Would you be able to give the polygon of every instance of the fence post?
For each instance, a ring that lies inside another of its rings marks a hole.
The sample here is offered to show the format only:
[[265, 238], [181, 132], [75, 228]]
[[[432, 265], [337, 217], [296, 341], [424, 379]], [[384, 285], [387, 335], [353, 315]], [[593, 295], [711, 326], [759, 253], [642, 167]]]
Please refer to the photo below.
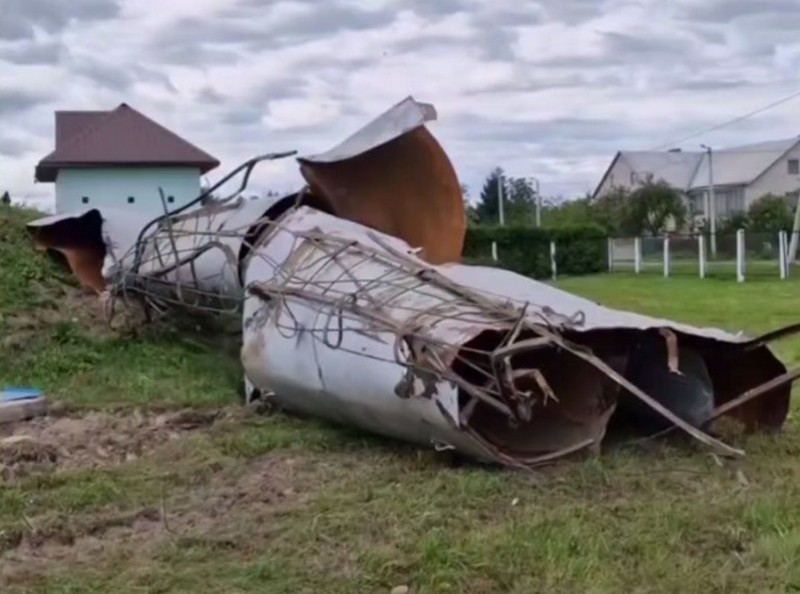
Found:
[[498, 259], [497, 245], [496, 241], [492, 241], [491, 248], [491, 256], [493, 261], [497, 263]]
[[608, 271], [611, 272], [613, 271], [613, 238], [609, 237], [607, 240], [608, 262]]
[[779, 246], [779, 255], [780, 277], [783, 281], [788, 277], [788, 254], [787, 235], [786, 231], [782, 230], [778, 232]]
[[701, 234], [697, 236], [698, 244], [698, 253], [699, 275], [700, 279], [704, 279], [706, 275], [706, 247], [705, 236]]
[[745, 282], [745, 233], [744, 229], [738, 229], [736, 233], [736, 266], [737, 282]]
[[550, 245], [550, 255], [551, 265], [552, 279], [556, 281], [557, 275], [556, 250], [556, 242], [551, 240]]
[[665, 236], [663, 240], [663, 267], [664, 277], [669, 277], [670, 273], [670, 251], [669, 236]]
[[639, 236], [634, 239], [634, 273], [639, 274], [641, 270], [641, 241]]

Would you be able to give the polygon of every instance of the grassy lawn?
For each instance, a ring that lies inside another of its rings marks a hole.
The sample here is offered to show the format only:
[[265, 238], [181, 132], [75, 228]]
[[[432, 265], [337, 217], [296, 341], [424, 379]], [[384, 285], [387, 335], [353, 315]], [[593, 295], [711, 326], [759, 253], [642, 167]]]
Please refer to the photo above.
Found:
[[[0, 385], [33, 385], [44, 388], [60, 408], [54, 416], [16, 430], [31, 436], [30, 451], [16, 452], [16, 470], [0, 482], [0, 592], [386, 593], [403, 584], [414, 593], [715, 593], [787, 592], [800, 590], [800, 431], [792, 418], [783, 436], [736, 438], [749, 454], [744, 460], [722, 465], [698, 447], [680, 442], [650, 442], [609, 449], [598, 459], [561, 464], [538, 477], [470, 465], [456, 466], [434, 452], [283, 414], [260, 415], [241, 410], [237, 360], [169, 334], [146, 331], [120, 336], [79, 312], [89, 301], [64, 308], [67, 296], [43, 281], [51, 269], [0, 226]], [[798, 282], [764, 278], [742, 284], [727, 280], [618, 274], [560, 280], [561, 287], [610, 305], [695, 323], [756, 332], [797, 320]], [[779, 353], [790, 365], [800, 363], [800, 341], [781, 343]]]

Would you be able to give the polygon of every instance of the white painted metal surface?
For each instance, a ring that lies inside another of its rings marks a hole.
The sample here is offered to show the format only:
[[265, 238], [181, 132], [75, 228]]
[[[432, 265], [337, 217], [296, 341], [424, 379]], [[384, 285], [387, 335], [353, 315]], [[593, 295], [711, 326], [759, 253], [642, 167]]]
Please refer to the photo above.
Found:
[[[288, 409], [309, 414], [385, 435], [424, 444], [446, 444], [483, 459], [495, 459], [478, 441], [459, 430], [458, 391], [454, 384], [439, 380], [431, 397], [401, 397], [396, 393], [405, 376], [409, 352], [402, 353], [396, 358], [397, 334], [378, 328], [367, 319], [340, 318], [335, 306], [295, 297], [283, 297], [280, 303], [267, 301], [256, 295], [248, 294], [244, 302], [242, 360], [247, 381], [263, 392], [273, 392], [275, 400]], [[297, 238], [295, 232], [308, 233], [321, 226], [327, 234], [345, 238], [356, 229], [361, 242], [375, 249], [381, 247], [365, 236], [364, 229], [353, 223], [304, 208], [283, 219], [282, 225], [251, 259], [245, 271], [245, 287], [267, 282], [275, 291], [289, 289], [312, 279], [316, 284], [308, 289], [323, 297], [326, 286], [336, 285], [337, 291], [356, 292], [358, 283], [350, 278], [370, 279], [385, 271], [352, 255], [339, 263], [331, 263], [323, 250], [317, 251]], [[476, 332], [460, 323], [444, 321], [436, 334], [456, 341], [465, 340]], [[372, 292], [373, 299], [388, 300], [410, 287], [394, 285]], [[438, 301], [438, 295], [424, 296], [408, 293], [407, 302], [422, 309]], [[386, 315], [402, 322], [417, 311], [385, 308]], [[301, 277], [293, 281], [283, 275], [294, 263], [303, 270]], [[382, 236], [404, 252], [410, 251], [408, 246], [395, 239]], [[419, 324], [438, 317], [438, 311], [414, 321]]]
[[379, 116], [364, 127], [327, 152], [299, 158], [299, 162], [329, 163], [351, 158], [384, 144], [424, 124], [437, 118], [436, 110], [432, 104], [418, 102], [409, 96]]

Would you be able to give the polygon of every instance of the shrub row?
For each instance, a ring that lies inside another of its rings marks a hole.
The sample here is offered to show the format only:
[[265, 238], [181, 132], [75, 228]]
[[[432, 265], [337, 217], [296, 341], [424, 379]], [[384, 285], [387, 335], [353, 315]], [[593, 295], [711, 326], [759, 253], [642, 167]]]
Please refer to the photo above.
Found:
[[[559, 275], [582, 275], [602, 272], [607, 269], [607, 235], [600, 226], [588, 225], [548, 229], [520, 226], [478, 226], [468, 228], [465, 241], [464, 258], [466, 263], [503, 267], [533, 278], [546, 278], [551, 277], [550, 244], [553, 240], [556, 245], [556, 264]], [[493, 262], [491, 245], [495, 241], [497, 245], [498, 262]]]

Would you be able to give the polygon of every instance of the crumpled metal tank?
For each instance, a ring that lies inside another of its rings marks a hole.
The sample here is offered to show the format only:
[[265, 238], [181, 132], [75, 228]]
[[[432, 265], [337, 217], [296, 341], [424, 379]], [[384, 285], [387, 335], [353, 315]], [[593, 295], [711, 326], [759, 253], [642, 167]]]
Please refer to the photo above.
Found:
[[[432, 443], [487, 460], [530, 468], [579, 451], [599, 449], [610, 421], [625, 397], [632, 398], [653, 414], [726, 456], [743, 454], [705, 432], [703, 425], [722, 413], [736, 416], [753, 428], [778, 429], [788, 413], [790, 384], [800, 372], [789, 372], [759, 339], [613, 310], [507, 270], [457, 264], [435, 266], [421, 260], [409, 244], [352, 222], [305, 207], [285, 213], [261, 238], [245, 268], [242, 362], [253, 397], [263, 393], [285, 408], [417, 443]], [[682, 354], [701, 356], [713, 390], [712, 408], [701, 419], [683, 418], [669, 402], [653, 396], [625, 375], [629, 360], [639, 345], [660, 336], [667, 344], [663, 362], [648, 363], [665, 369], [665, 378], [681, 377]]]

